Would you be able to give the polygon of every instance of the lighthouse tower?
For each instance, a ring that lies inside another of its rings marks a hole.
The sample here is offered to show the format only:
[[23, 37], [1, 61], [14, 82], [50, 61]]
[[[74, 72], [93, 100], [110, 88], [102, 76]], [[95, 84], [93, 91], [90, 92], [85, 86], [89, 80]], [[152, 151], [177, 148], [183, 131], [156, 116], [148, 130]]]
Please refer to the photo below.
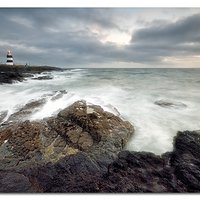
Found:
[[8, 50], [7, 53], [7, 60], [6, 64], [9, 65], [13, 65], [13, 58], [12, 54], [10, 50]]

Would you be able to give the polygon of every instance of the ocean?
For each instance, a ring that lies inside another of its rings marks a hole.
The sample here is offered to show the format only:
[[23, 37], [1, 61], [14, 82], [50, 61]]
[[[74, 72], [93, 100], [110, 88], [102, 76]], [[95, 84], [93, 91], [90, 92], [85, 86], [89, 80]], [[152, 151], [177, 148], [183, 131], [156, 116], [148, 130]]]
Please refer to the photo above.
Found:
[[[29, 102], [40, 98], [46, 96], [47, 101], [40, 111], [33, 114], [29, 120], [36, 120], [55, 115], [61, 110], [77, 100], [86, 100], [88, 104], [96, 104], [101, 106], [107, 111], [111, 112], [132, 123], [135, 128], [135, 133], [125, 148], [132, 151], [145, 151], [152, 152], [159, 155], [165, 152], [173, 150], [173, 138], [178, 131], [189, 130], [200, 130], [200, 69], [112, 69], [71, 69], [61, 72], [55, 72], [45, 73], [45, 75], [50, 75], [54, 78], [50, 80], [34, 80], [29, 78], [25, 81], [12, 84], [8, 84], [0, 85], [0, 112], [8, 110], [8, 114], [5, 119], [18, 110], [24, 105]], [[65, 89], [67, 92], [63, 97], [53, 101], [48, 94]], [[42, 74], [36, 76], [42, 76]]]

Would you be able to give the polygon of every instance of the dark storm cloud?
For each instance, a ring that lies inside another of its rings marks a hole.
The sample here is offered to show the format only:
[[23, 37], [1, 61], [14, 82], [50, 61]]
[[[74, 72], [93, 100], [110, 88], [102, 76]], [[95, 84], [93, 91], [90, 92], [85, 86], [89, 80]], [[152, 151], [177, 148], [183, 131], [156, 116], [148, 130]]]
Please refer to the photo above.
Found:
[[115, 28], [119, 29], [119, 27], [115, 22], [113, 18], [113, 14], [112, 9], [108, 8], [105, 9], [95, 8], [92, 9], [88, 8], [39, 8], [35, 9], [31, 8], [21, 9], [9, 8], [11, 9], [1, 9], [1, 13], [0, 16], [5, 19], [6, 19], [10, 16], [15, 16], [24, 17], [29, 20], [30, 20], [35, 24], [33, 25], [37, 26], [41, 28], [44, 27], [51, 25], [55, 25], [61, 20], [65, 18], [66, 19], [72, 20], [71, 23], [76, 22], [92, 24], [95, 24], [101, 27], [107, 28], [110, 29]]
[[[71, 65], [74, 64], [78, 64], [102, 61], [101, 54], [104, 54], [105, 50], [111, 48], [104, 45], [93, 35], [89, 34], [87, 29], [87, 25], [95, 25], [102, 28], [109, 29], [119, 29], [119, 28], [112, 19], [112, 10], [108, 9], [78, 9], [68, 8], [66, 9], [0, 9], [0, 27], [2, 27], [0, 34], [0, 41], [6, 41], [12, 45], [5, 44], [0, 46], [4, 49], [12, 48], [16, 58], [20, 62], [24, 62], [30, 60], [35, 63], [62, 64], [67, 63]], [[67, 20], [67, 24], [62, 24], [63, 20]], [[50, 32], [51, 28], [52, 28], [58, 32]], [[75, 26], [73, 31], [70, 26]], [[35, 48], [35, 52], [31, 51]], [[14, 47], [13, 44], [17, 44]], [[20, 48], [21, 45], [24, 48]]]
[[153, 23], [154, 25], [148, 28], [145, 28], [138, 31], [134, 34], [132, 38], [132, 42], [136, 41], [139, 42], [151, 43], [152, 41], [156, 41], [161, 44], [175, 43], [175, 44], [179, 43], [188, 42], [194, 42], [199, 41], [200, 37], [199, 32], [200, 34], [200, 15], [194, 15], [183, 19], [182, 19], [174, 23], [164, 23], [158, 25], [157, 27], [155, 23]]
[[137, 50], [137, 51], [141, 52], [141, 55], [145, 55], [147, 62], [149, 58], [153, 58], [159, 62], [161, 57], [170, 56], [196, 55], [200, 53], [200, 15], [198, 14], [181, 19], [173, 23], [167, 22], [160, 24], [159, 22], [158, 26], [155, 22], [152, 22], [153, 25], [147, 28], [140, 29], [134, 33], [131, 40], [131, 44], [129, 47], [133, 52]]
[[[123, 25], [116, 20], [116, 14], [113, 9], [85, 9], [81, 8], [71, 9], [8, 9], [0, 9], [0, 25], [1, 29], [0, 34], [0, 54], [4, 49], [12, 48], [16, 63], [44, 64], [73, 67], [74, 66], [86, 66], [89, 64], [100, 64], [118, 62], [153, 64], [162, 64], [163, 57], [174, 56], [195, 55], [200, 52], [200, 15], [195, 15], [180, 19], [175, 22], [165, 21], [157, 23], [154, 21], [148, 24], [148, 26], [134, 31], [130, 43], [119, 48], [117, 45], [110, 43], [102, 43], [98, 35], [90, 30], [90, 26], [96, 26], [103, 30], [111, 31], [123, 31]], [[124, 13], [127, 11], [124, 8]]]

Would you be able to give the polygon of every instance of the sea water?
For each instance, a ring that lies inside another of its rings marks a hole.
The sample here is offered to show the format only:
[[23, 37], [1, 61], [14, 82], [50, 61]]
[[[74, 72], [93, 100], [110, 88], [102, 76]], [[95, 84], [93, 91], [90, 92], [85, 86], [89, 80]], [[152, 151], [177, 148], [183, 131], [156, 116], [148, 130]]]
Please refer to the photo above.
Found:
[[[16, 112], [19, 108], [32, 100], [36, 100], [46, 95], [47, 101], [41, 110], [31, 116], [29, 120], [36, 120], [55, 115], [62, 109], [68, 106], [78, 100], [86, 100], [88, 104], [96, 104], [102, 106], [107, 111], [111, 112], [132, 123], [135, 128], [135, 133], [125, 148], [134, 151], [148, 151], [157, 154], [161, 154], [167, 151], [171, 151], [173, 147], [173, 138], [178, 131], [189, 130], [200, 130], [200, 69], [69, 69], [62, 72], [52, 72], [53, 80], [34, 80], [30, 78], [23, 82], [12, 84], [8, 84], [0, 85], [0, 111], [8, 111], [7, 117], [14, 112]], [[50, 97], [48, 100], [48, 95], [60, 90], [66, 90], [67, 92], [62, 98], [52, 101]], [[186, 105], [187, 106], [159, 106], [154, 103], [159, 100]]]

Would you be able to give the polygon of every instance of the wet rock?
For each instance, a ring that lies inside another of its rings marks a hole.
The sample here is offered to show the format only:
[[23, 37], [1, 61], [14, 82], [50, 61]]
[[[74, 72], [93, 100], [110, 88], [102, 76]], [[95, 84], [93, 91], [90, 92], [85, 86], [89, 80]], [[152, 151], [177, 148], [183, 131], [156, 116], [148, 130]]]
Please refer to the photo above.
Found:
[[22, 107], [16, 112], [10, 115], [8, 119], [3, 123], [6, 124], [12, 123], [12, 124], [21, 122], [27, 120], [32, 114], [36, 112], [45, 104], [46, 100], [47, 99], [43, 98], [35, 101], [31, 101], [26, 104]]
[[23, 77], [26, 78], [30, 78], [34, 77], [34, 75], [29, 73], [23, 73]]
[[168, 100], [157, 100], [159, 101], [155, 101], [154, 104], [155, 104], [162, 107], [167, 108], [174, 108], [179, 109], [188, 107], [187, 106], [187, 105], [181, 102], [179, 102]]
[[136, 152], [122, 151], [118, 154], [117, 158], [106, 167], [106, 171], [102, 170], [103, 162], [107, 159], [104, 154], [104, 159], [93, 159], [88, 152], [79, 152], [74, 155], [64, 157], [54, 164], [47, 164], [29, 171], [26, 176], [34, 176], [43, 192], [84, 192], [91, 193], [95, 192], [128, 193], [137, 192], [147, 193], [154, 192], [158, 193], [163, 192], [200, 192], [199, 176], [200, 172], [199, 166], [199, 158], [200, 136], [198, 132], [190, 132], [179, 132], [174, 141], [174, 148], [173, 152], [168, 152], [160, 156], [154, 155], [153, 153], [143, 152]]
[[178, 132], [178, 136], [174, 142], [174, 149], [175, 149], [172, 155], [171, 162], [175, 170], [175, 173], [179, 180], [185, 184], [190, 192], [195, 192], [200, 191], [200, 162], [199, 158], [200, 154], [200, 131], [196, 131], [190, 132], [191, 131], [187, 131], [183, 132]]
[[71, 143], [73, 144], [77, 144], [79, 139], [82, 132], [82, 128], [78, 126], [77, 126], [75, 127], [74, 127], [67, 132], [66, 135]]
[[0, 191], [5, 192], [85, 192], [118, 192], [122, 193], [139, 192], [200, 192], [200, 163], [199, 159], [200, 153], [200, 131], [195, 131], [179, 132], [174, 139], [174, 151], [158, 156], [148, 152], [137, 152], [123, 151], [123, 148], [134, 129], [129, 123], [124, 121], [112, 114], [104, 111], [101, 107], [93, 105], [89, 105], [84, 101], [78, 101], [60, 112], [57, 116], [36, 122], [25, 121], [8, 127], [0, 128]]
[[22, 174], [13, 172], [0, 172], [0, 192], [12, 193], [21, 192], [30, 192], [31, 184], [29, 181], [29, 179]]
[[30, 123], [29, 121], [25, 121], [19, 125], [15, 125], [9, 128], [2, 131], [1, 135], [5, 135], [9, 133], [10, 133], [8, 137], [6, 138], [7, 140], [8, 147], [12, 153], [14, 157], [24, 157], [29, 153], [27, 152], [33, 151], [36, 149], [38, 149], [40, 141], [39, 140], [39, 135], [43, 128], [39, 123]]
[[151, 153], [141, 152], [133, 152], [123, 151], [118, 154], [118, 159], [109, 166], [107, 175], [105, 175], [102, 181], [102, 188], [100, 189], [102, 192], [106, 191], [115, 192], [113, 191], [120, 192], [167, 192], [173, 189], [168, 186], [168, 182], [160, 178], [164, 172], [163, 159]]
[[[100, 176], [100, 170], [97, 163], [90, 158], [86, 153], [80, 152], [72, 156], [68, 156], [61, 159], [55, 164], [49, 163], [44, 166], [40, 166], [40, 167], [27, 170], [24, 172], [25, 176], [31, 177], [35, 179], [38, 184], [40, 189], [41, 189], [45, 192], [62, 192], [71, 191], [75, 192], [77, 191], [81, 192], [85, 192], [89, 190], [93, 190], [98, 184], [93, 181], [98, 179], [96, 178]], [[94, 179], [90, 180], [91, 176], [95, 177]], [[85, 178], [89, 176], [89, 179]]]
[[79, 138], [78, 141], [78, 146], [81, 150], [85, 150], [90, 148], [93, 144], [93, 140], [90, 134], [86, 132], [82, 132], [84, 133], [81, 133]]
[[[5, 83], [9, 84], [13, 83], [17, 81], [21, 81], [19, 82], [26, 80], [25, 78], [34, 76], [32, 75], [34, 74], [38, 74], [46, 72], [55, 71], [64, 71], [64, 69], [48, 66], [31, 66], [17, 65], [9, 66], [5, 64], [0, 64], [0, 84], [4, 84]], [[38, 79], [44, 80], [48, 80], [54, 78], [50, 75], [46, 75], [41, 77]]]
[[12, 130], [10, 129], [2, 129], [0, 136], [0, 145], [1, 145], [7, 142], [8, 140], [12, 135]]
[[35, 80], [49, 80], [53, 79], [53, 77], [49, 75], [44, 75], [46, 76], [41, 76], [34, 78], [31, 79]]
[[[40, 163], [55, 162], [64, 157], [69, 155], [73, 155], [79, 152], [88, 152], [88, 156], [92, 155], [94, 159], [98, 159], [98, 155], [104, 156], [112, 151], [112, 155], [117, 155], [118, 151], [120, 151], [125, 143], [133, 133], [134, 130], [130, 123], [124, 121], [110, 113], [106, 112], [99, 106], [91, 105], [88, 107], [85, 101], [79, 101], [70, 106], [59, 113], [58, 116], [52, 117], [36, 122], [24, 121], [20, 122], [23, 115], [23, 121], [30, 112], [36, 109], [40, 106], [44, 104], [43, 98], [42, 100], [28, 103], [17, 113], [13, 114], [10, 118], [14, 122], [0, 129], [0, 146], [1, 154], [0, 158], [20, 159], [20, 161], [15, 168], [21, 168], [21, 165], [25, 163], [28, 165], [34, 160]], [[93, 111], [88, 113], [88, 108]], [[118, 144], [113, 146], [113, 143]], [[16, 120], [20, 117], [20, 120]], [[40, 156], [38, 158], [38, 152]], [[114, 156], [112, 156], [111, 162]], [[5, 169], [7, 164], [5, 163]]]
[[56, 91], [55, 94], [51, 99], [53, 101], [54, 101], [63, 97], [64, 94], [67, 94], [67, 91], [65, 90], [59, 90], [61, 91]]
[[[115, 140], [116, 146], [118, 150], [122, 149], [130, 137], [134, 130], [132, 126], [129, 122], [124, 121], [111, 113], [104, 111], [103, 110], [100, 106], [90, 105], [89, 106], [83, 101], [79, 101], [74, 103], [74, 104], [63, 110], [57, 116], [72, 123], [76, 123], [79, 127], [81, 127], [83, 131], [88, 132], [91, 136], [95, 144], [105, 140], [112, 143], [111, 139]], [[112, 136], [108, 141], [107, 138], [109, 137]], [[117, 145], [118, 143], [119, 147], [118, 149]]]
[[179, 132], [177, 136], [174, 139], [174, 148], [173, 152], [166, 153], [161, 156], [157, 156], [151, 153], [145, 152], [135, 152], [123, 151], [118, 154], [118, 158], [111, 164], [109, 165], [107, 174], [105, 174], [100, 182], [99, 190], [102, 192], [200, 192], [200, 165], [199, 161], [200, 151], [200, 135], [198, 131], [194, 132], [185, 131], [187, 132]]
[[0, 84], [5, 83], [12, 83], [18, 81], [23, 81], [23, 77], [22, 74], [16, 71], [17, 72], [0, 72]]
[[61, 138], [63, 137], [58, 136], [54, 142], [53, 146], [56, 147], [60, 146], [61, 147], [62, 147], [66, 145], [65, 141]]
[[7, 116], [8, 112], [9, 111], [1, 111], [0, 114], [0, 124], [1, 124], [6, 116]]

